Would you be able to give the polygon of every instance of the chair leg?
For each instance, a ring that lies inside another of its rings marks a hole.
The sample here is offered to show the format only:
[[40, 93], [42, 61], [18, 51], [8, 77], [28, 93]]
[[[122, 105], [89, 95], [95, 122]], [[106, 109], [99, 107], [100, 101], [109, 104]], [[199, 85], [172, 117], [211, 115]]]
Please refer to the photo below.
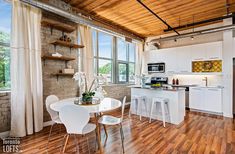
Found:
[[79, 154], [79, 148], [76, 136], [77, 135], [73, 134], [74, 138], [74, 142], [76, 146], [76, 150]]
[[48, 138], [47, 149], [48, 149], [50, 138], [53, 127], [55, 124], [54, 122], [51, 126]]
[[164, 107], [165, 102], [161, 101], [161, 103], [162, 115], [163, 125], [165, 128], [165, 105]]
[[[66, 136], [67, 137], [70, 135], [69, 134], [65, 134], [61, 142], [61, 146], [62, 145], [60, 149], [60, 153], [61, 153], [63, 148], [64, 148], [65, 144], [63, 144], [63, 142]], [[66, 141], [67, 139], [66, 137]], [[63, 151], [63, 153], [64, 153], [64, 152]]]
[[154, 101], [153, 99], [151, 106], [149, 119], [149, 123], [151, 123], [152, 113], [153, 111]]
[[90, 154], [90, 149], [88, 136], [86, 136], [87, 143], [88, 147], [89, 153]]
[[145, 106], [146, 118], [148, 116], [147, 103], [145, 100]]
[[64, 148], [63, 146], [63, 151], [62, 151], [64, 154], [67, 144], [68, 140], [70, 135], [68, 134], [65, 141]]
[[140, 113], [140, 122], [142, 119], [142, 100], [139, 99], [138, 101]]
[[107, 140], [108, 137], [108, 133], [107, 132], [106, 125], [103, 125], [106, 137]]
[[130, 103], [129, 114], [129, 119], [131, 116], [131, 111], [132, 107], [131, 109], [132, 105], [132, 99]]
[[121, 136], [122, 146], [123, 153], [125, 153], [124, 146], [124, 136], [122, 126], [122, 124], [120, 124], [120, 132]]

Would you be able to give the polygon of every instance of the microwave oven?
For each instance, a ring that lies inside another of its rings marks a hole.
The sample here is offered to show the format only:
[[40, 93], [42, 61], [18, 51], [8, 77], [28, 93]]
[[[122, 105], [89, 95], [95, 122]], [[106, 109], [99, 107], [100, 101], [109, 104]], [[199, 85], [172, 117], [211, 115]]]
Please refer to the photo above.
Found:
[[165, 71], [165, 63], [149, 63], [148, 66], [148, 73], [164, 73]]

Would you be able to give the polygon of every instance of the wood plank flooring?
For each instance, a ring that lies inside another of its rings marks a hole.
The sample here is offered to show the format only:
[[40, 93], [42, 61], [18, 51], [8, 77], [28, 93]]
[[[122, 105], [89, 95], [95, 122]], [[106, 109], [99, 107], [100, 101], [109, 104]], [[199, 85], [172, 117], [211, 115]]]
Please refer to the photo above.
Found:
[[[184, 123], [177, 126], [168, 123], [164, 129], [162, 122], [153, 120], [151, 124], [149, 123], [147, 118], [142, 118], [141, 122], [138, 116], [132, 115], [130, 119], [126, 113], [123, 126], [125, 140], [125, 154], [142, 154], [169, 153], [173, 154], [178, 153], [195, 153], [202, 154], [200, 153], [221, 154], [235, 154], [235, 124], [233, 119], [217, 116], [187, 111]], [[33, 135], [22, 138], [20, 147], [21, 153], [31, 154], [50, 153], [48, 154], [60, 153], [60, 148], [65, 131], [65, 127], [62, 127], [62, 132], [60, 135], [60, 126], [55, 126], [51, 138], [47, 151], [47, 140], [50, 127], [45, 127], [42, 131]], [[105, 144], [105, 134], [102, 128], [102, 144], [104, 144], [104, 153], [109, 154], [118, 154], [122, 153], [120, 134], [118, 127], [107, 127], [108, 133], [109, 134], [107, 142]], [[78, 136], [79, 144], [79, 153], [89, 153], [86, 141], [86, 137]], [[90, 148], [90, 153], [98, 153], [98, 150], [94, 150], [99, 146], [95, 146], [95, 132], [88, 135]], [[70, 137], [68, 143], [65, 153], [76, 153], [76, 149], [74, 141], [74, 138]], [[116, 111], [112, 114], [117, 115], [121, 112], [120, 111]]]

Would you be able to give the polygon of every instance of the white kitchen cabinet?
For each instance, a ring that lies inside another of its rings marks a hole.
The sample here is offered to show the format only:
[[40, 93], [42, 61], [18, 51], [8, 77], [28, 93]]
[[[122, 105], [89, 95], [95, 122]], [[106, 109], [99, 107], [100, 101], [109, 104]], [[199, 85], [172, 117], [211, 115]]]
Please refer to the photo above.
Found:
[[218, 88], [205, 88], [205, 90], [204, 90], [207, 97], [205, 97], [205, 103], [204, 110], [212, 112], [216, 112], [221, 113], [222, 111], [222, 89]]
[[165, 67], [165, 69], [166, 73], [170, 74], [171, 73], [176, 73], [178, 70], [178, 61], [177, 50], [175, 48], [171, 48], [162, 52], [166, 53], [165, 54], [165, 58], [164, 60], [166, 69]]
[[220, 88], [201, 87], [200, 87], [191, 87], [189, 93], [189, 105], [190, 109], [195, 109], [197, 110], [211, 112], [222, 113], [222, 89]]
[[204, 44], [200, 44], [196, 45], [192, 45], [191, 48], [191, 60], [194, 61], [200, 61], [205, 59], [206, 55], [206, 49]]
[[[187, 47], [180, 47], [176, 49], [177, 55], [175, 61], [176, 61], [178, 65], [177, 66], [177, 72], [180, 73], [190, 73], [191, 71], [191, 65], [192, 67], [191, 58], [191, 53], [190, 51], [191, 47], [189, 46], [185, 46]], [[174, 61], [171, 62], [174, 63]]]
[[209, 44], [206, 46], [206, 55], [205, 59], [211, 60], [215, 60], [222, 59], [222, 42], [215, 42], [211, 43], [207, 43]]
[[204, 96], [203, 89], [198, 87], [192, 87], [191, 89], [190, 87], [189, 93], [190, 91], [189, 96], [189, 108], [192, 109], [202, 110], [203, 106], [203, 102], [204, 104], [203, 100]]

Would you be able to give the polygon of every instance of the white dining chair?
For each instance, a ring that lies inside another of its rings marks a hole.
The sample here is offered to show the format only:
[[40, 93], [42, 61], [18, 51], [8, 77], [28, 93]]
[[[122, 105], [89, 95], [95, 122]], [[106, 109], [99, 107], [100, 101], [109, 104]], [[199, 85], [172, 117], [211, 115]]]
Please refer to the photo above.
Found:
[[[51, 126], [50, 131], [48, 137], [47, 149], [48, 149], [50, 138], [52, 131], [54, 125], [57, 124], [62, 124], [61, 120], [60, 120], [58, 112], [55, 111], [50, 108], [50, 105], [60, 100], [59, 99], [58, 97], [54, 95], [51, 95], [47, 97], [45, 103], [46, 104], [46, 108], [50, 116], [53, 123]], [[61, 127], [60, 130], [61, 132]]]
[[[79, 152], [79, 149], [76, 137], [76, 135], [84, 135], [89, 133], [95, 130], [96, 129], [96, 125], [94, 124], [88, 123], [90, 119], [90, 116], [88, 110], [80, 106], [76, 105], [65, 105], [61, 110], [59, 114], [59, 116], [63, 124], [65, 125], [67, 133], [64, 137], [65, 138], [66, 136], [66, 139], [63, 148], [63, 154], [64, 152], [70, 135], [73, 135], [77, 151]], [[86, 137], [87, 141], [88, 148], [90, 154], [90, 149], [89, 144], [88, 137]]]
[[123, 99], [122, 105], [121, 116], [120, 118], [115, 117], [110, 115], [104, 115], [100, 118], [98, 122], [99, 122], [99, 124], [112, 126], [115, 125], [119, 125], [120, 127], [120, 132], [121, 136], [122, 146], [123, 154], [124, 152], [124, 136], [122, 127], [122, 123], [124, 114], [126, 99], [126, 95]]

